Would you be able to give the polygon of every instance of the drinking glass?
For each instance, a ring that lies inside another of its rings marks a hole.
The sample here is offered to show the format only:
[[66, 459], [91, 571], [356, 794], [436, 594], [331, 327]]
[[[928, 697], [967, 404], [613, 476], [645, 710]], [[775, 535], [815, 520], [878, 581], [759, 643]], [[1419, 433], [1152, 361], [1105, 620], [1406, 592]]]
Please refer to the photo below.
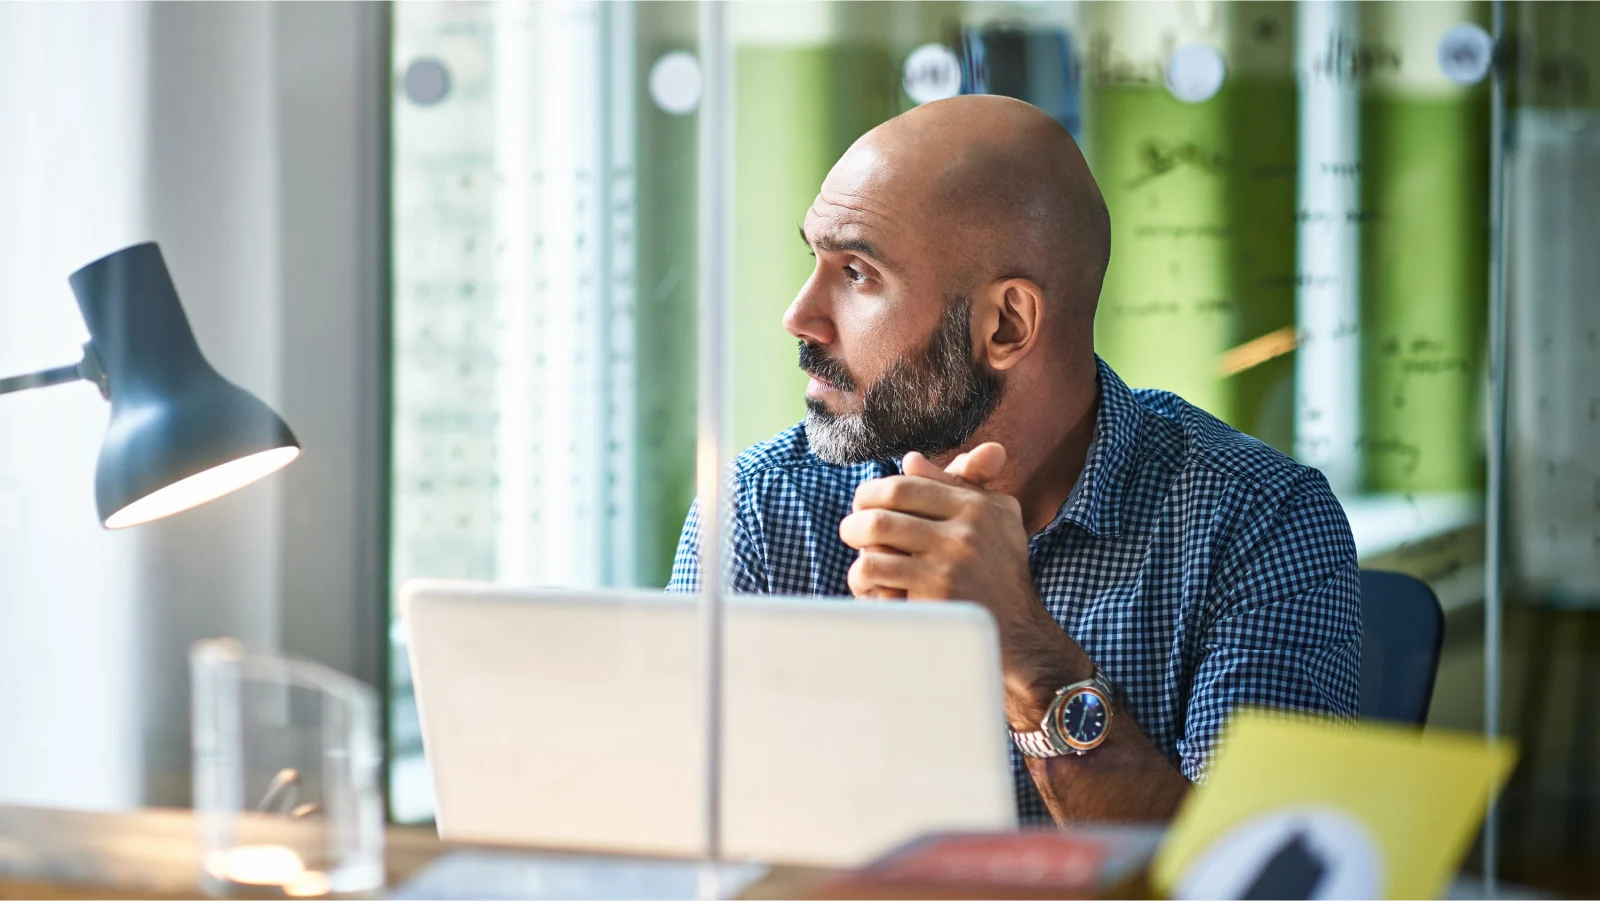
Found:
[[381, 887], [384, 881], [384, 826], [380, 782], [381, 758], [377, 693], [369, 685], [316, 663], [272, 653], [251, 652], [234, 639], [210, 639], [194, 643], [189, 654], [193, 686], [193, 796], [199, 828], [201, 879], [204, 890], [216, 897], [293, 897], [358, 896]]

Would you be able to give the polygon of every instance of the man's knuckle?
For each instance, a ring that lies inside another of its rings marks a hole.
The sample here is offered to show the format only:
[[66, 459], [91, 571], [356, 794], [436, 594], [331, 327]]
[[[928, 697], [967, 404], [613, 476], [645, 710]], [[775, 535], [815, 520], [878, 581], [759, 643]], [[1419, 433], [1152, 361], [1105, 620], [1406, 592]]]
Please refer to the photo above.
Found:
[[901, 506], [909, 500], [910, 482], [903, 477], [894, 477], [889, 479], [883, 489], [885, 501], [891, 506]]
[[854, 514], [851, 531], [852, 536], [858, 546], [864, 546], [873, 543], [874, 534], [876, 529], [876, 519], [871, 511], [864, 511], [860, 513]]
[[871, 481], [858, 485], [853, 494], [853, 507], [858, 510], [874, 503], [877, 497], [881, 493], [882, 487]]
[[950, 528], [950, 533], [957, 551], [963, 553], [967, 552], [978, 543], [981, 531], [975, 522], [963, 519], [955, 521]]

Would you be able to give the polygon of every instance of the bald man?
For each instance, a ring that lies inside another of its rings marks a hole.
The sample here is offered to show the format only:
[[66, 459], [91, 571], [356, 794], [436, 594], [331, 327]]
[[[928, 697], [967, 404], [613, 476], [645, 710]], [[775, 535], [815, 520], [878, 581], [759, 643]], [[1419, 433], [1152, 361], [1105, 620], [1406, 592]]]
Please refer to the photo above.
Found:
[[[1109, 217], [1102, 197], [1072, 137], [1040, 110], [1006, 97], [966, 96], [920, 106], [863, 135], [830, 171], [800, 230], [817, 266], [783, 317], [810, 380], [805, 421], [738, 457], [733, 576], [736, 591], [918, 601], [971, 600], [986, 606], [998, 624], [1022, 821], [1167, 818], [1206, 770], [1219, 728], [1238, 705], [1279, 707], [1351, 719], [1357, 709], [1362, 624], [1355, 550], [1346, 518], [1323, 477], [1167, 392], [1129, 389], [1093, 351], [1093, 318], [1110, 251]], [[699, 575], [698, 512], [690, 510], [668, 590], [693, 591]]]

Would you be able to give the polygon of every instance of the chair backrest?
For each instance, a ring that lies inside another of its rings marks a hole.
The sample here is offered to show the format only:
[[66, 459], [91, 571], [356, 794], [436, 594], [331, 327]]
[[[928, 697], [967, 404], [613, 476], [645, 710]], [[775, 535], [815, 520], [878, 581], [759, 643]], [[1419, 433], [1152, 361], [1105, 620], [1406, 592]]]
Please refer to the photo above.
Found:
[[1425, 722], [1434, 686], [1443, 637], [1443, 614], [1435, 595], [1426, 583], [1410, 575], [1376, 570], [1360, 571], [1364, 621], [1359, 713], [1363, 719], [1389, 720], [1420, 726]]

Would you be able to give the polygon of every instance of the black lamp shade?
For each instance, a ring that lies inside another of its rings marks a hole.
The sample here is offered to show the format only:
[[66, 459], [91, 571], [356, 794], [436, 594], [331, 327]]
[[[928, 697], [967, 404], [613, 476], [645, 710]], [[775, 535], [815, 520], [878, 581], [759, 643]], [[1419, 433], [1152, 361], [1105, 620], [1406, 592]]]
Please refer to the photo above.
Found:
[[248, 484], [289, 463], [299, 452], [299, 444], [285, 422], [262, 401], [218, 375], [201, 354], [158, 245], [144, 242], [115, 252], [78, 270], [69, 279], [90, 334], [90, 345], [107, 377], [112, 411], [96, 472], [96, 500], [102, 523], [108, 528], [131, 526], [192, 507]]

